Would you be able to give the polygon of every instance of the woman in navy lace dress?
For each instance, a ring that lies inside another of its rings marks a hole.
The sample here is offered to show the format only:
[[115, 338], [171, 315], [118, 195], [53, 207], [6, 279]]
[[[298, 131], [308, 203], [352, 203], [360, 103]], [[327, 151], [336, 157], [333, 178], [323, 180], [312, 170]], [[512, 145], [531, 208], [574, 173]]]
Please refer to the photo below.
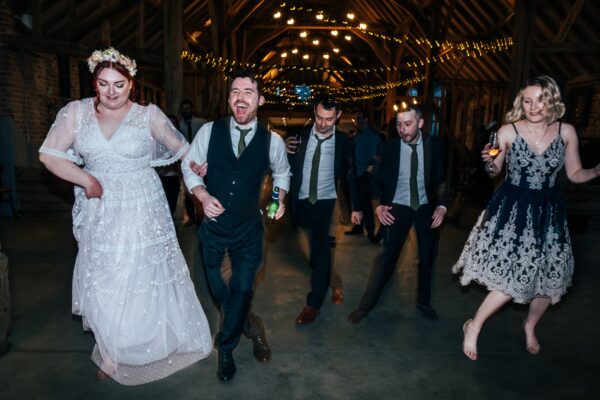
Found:
[[568, 178], [575, 183], [583, 183], [600, 176], [600, 164], [590, 169], [583, 169], [580, 161], [577, 136], [574, 127], [559, 121], [565, 110], [557, 83], [546, 75], [529, 80], [517, 96], [498, 133], [501, 152], [494, 159], [488, 154], [489, 144], [481, 153], [490, 177], [497, 176], [506, 160], [506, 179], [494, 194], [472, 230], [458, 262], [452, 267], [455, 274], [462, 270], [461, 285], [467, 285], [473, 280], [487, 287], [490, 292], [481, 304], [474, 317], [463, 325], [464, 334], [463, 351], [470, 360], [477, 360], [477, 341], [481, 328], [487, 319], [509, 301], [530, 305], [527, 317], [523, 324], [527, 351], [536, 355], [541, 349], [535, 334], [535, 327], [550, 304], [557, 303], [571, 284], [574, 264], [565, 212], [557, 182], [557, 175], [564, 165]]

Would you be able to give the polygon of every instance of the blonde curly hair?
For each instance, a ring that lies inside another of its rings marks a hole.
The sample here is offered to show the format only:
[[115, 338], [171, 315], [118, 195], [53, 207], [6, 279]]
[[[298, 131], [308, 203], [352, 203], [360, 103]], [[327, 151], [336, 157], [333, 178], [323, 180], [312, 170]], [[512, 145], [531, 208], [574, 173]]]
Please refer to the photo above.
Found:
[[506, 124], [515, 122], [525, 118], [523, 110], [523, 93], [526, 88], [532, 86], [539, 86], [542, 90], [543, 101], [546, 106], [548, 111], [546, 119], [547, 124], [550, 124], [563, 116], [565, 112], [565, 106], [562, 101], [559, 86], [553, 78], [545, 75], [541, 75], [528, 80], [523, 88], [519, 92], [514, 100], [512, 109], [504, 115], [504, 123]]

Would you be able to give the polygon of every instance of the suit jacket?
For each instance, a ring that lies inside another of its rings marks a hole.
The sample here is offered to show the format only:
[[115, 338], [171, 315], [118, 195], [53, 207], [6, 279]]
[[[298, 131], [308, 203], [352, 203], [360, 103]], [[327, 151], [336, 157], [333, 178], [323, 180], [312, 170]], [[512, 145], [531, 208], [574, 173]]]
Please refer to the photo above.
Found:
[[[446, 182], [445, 167], [444, 146], [442, 141], [425, 133], [422, 133], [424, 161], [424, 175], [426, 192], [429, 203], [434, 209], [439, 206], [446, 206], [447, 199], [446, 192], [447, 186]], [[381, 188], [381, 204], [390, 205], [394, 198], [398, 181], [400, 160], [400, 137], [395, 137], [387, 142], [383, 151], [381, 163], [381, 172], [378, 178], [378, 183]]]
[[[335, 134], [335, 143], [334, 176], [336, 189], [339, 198], [339, 182], [347, 182], [353, 210], [358, 211], [358, 193], [356, 187], [356, 182], [354, 168], [352, 142], [346, 134], [336, 129]], [[300, 189], [303, 178], [303, 169], [309, 137], [311, 133], [312, 126], [301, 132], [301, 143], [295, 154], [288, 154], [288, 159], [292, 174], [289, 195], [292, 215], [295, 216]]]

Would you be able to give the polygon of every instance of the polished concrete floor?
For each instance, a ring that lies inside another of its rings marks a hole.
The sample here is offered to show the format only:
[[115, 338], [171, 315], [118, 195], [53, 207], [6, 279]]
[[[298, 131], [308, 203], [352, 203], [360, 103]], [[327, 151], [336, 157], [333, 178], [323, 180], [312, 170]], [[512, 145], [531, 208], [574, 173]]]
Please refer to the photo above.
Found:
[[[468, 224], [450, 220], [442, 227], [435, 277], [433, 305], [441, 316], [437, 322], [427, 320], [415, 310], [415, 268], [409, 244], [403, 253], [396, 272], [374, 311], [360, 325], [350, 325], [345, 319], [357, 304], [373, 258], [380, 248], [361, 237], [343, 235], [344, 226], [336, 229], [335, 263], [344, 276], [346, 301], [344, 305], [334, 305], [327, 301], [315, 323], [304, 327], [295, 327], [294, 320], [303, 305], [308, 285], [309, 273], [292, 228], [287, 223], [277, 227], [269, 244], [266, 273], [257, 291], [253, 309], [264, 318], [274, 359], [264, 366], [253, 360], [250, 340], [243, 338], [234, 353], [239, 371], [233, 382], [224, 385], [215, 378], [216, 354], [161, 381], [136, 387], [124, 387], [110, 380], [99, 382], [94, 379], [96, 368], [89, 358], [93, 343], [92, 335], [82, 333], [81, 322], [70, 314], [71, 275], [76, 251], [68, 218], [28, 219], [0, 219], [0, 239], [2, 250], [9, 258], [12, 292], [12, 329], [9, 351], [0, 357], [0, 399], [363, 399], [596, 399], [600, 369], [600, 321], [598, 236], [575, 235], [576, 274], [573, 287], [560, 304], [551, 308], [539, 326], [538, 335], [543, 349], [537, 357], [526, 353], [521, 323], [526, 314], [525, 306], [508, 305], [485, 325], [479, 344], [480, 361], [472, 362], [461, 353], [462, 323], [473, 314], [486, 292], [477, 285], [462, 289], [449, 269], [457, 258], [468, 233]], [[178, 226], [180, 242], [196, 279], [198, 295], [214, 331], [219, 316], [209, 298], [207, 288], [197, 259], [194, 229]]]

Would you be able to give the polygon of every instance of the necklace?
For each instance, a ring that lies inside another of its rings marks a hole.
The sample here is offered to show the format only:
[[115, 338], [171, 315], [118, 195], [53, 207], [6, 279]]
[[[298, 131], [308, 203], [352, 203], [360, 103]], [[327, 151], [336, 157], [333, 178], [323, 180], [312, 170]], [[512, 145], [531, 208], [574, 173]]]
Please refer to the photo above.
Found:
[[526, 121], [525, 123], [524, 123], [530, 136], [534, 141], [534, 143], [538, 149], [539, 150], [542, 145], [543, 141], [544, 138], [547, 132], [547, 125], [538, 141], [536, 140], [532, 132], [527, 123]]

